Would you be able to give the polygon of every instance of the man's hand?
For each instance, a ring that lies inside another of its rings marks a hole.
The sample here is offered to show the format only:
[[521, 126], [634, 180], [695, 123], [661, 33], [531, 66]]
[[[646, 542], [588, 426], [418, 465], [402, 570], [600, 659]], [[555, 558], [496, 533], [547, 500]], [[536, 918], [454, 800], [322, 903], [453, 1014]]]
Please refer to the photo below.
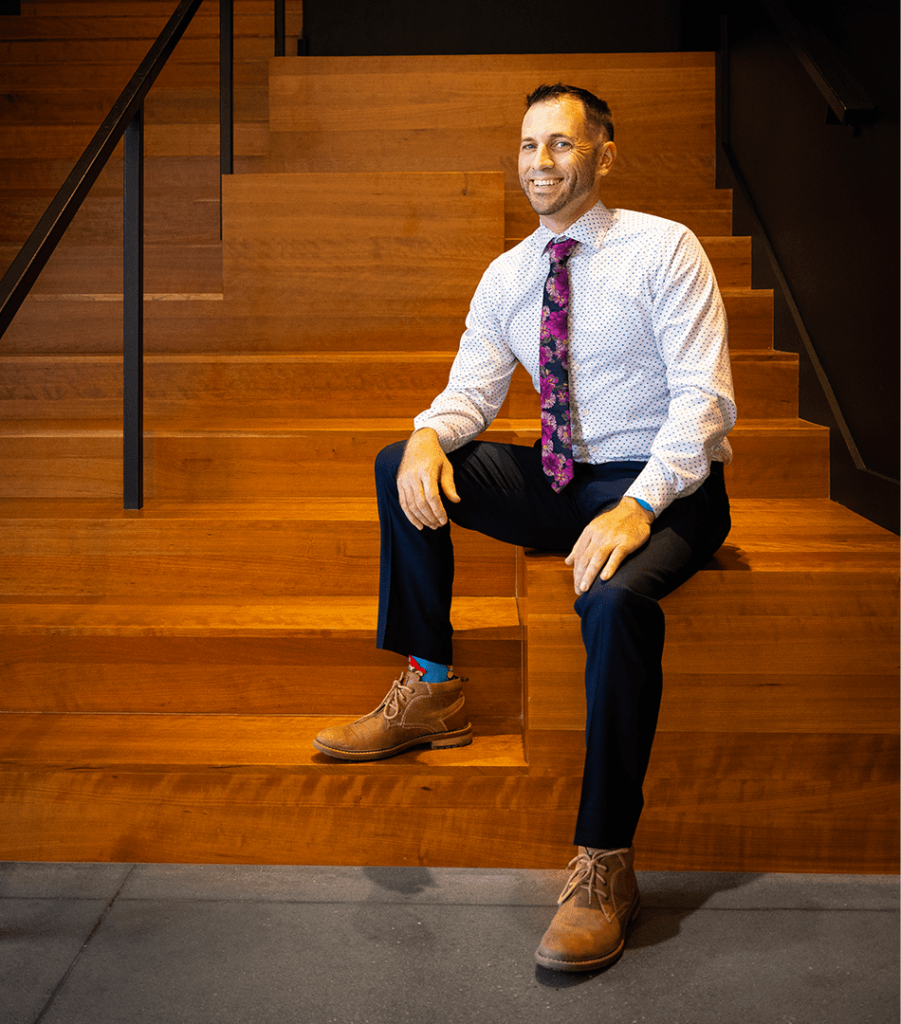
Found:
[[602, 580], [606, 581], [610, 579], [627, 556], [642, 547], [650, 535], [650, 525], [656, 516], [631, 498], [626, 496], [615, 508], [600, 515], [590, 522], [566, 559], [564, 564], [574, 566], [574, 585], [576, 594], [581, 594], [589, 590], [599, 572]]
[[426, 427], [414, 432], [408, 442], [397, 475], [398, 494], [401, 506], [408, 520], [420, 531], [424, 526], [435, 530], [447, 523], [447, 516], [441, 498], [441, 492], [450, 501], [456, 503], [460, 501], [455, 489], [452, 465], [440, 446], [435, 429]]

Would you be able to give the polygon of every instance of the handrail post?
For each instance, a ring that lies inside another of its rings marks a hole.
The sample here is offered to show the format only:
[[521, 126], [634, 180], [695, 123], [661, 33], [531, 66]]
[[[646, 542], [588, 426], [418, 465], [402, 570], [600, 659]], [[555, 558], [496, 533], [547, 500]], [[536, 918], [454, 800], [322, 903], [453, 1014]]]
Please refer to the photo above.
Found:
[[219, 8], [220, 14], [220, 175], [229, 175], [233, 173], [233, 27], [233, 0], [220, 0]]
[[143, 223], [144, 192], [143, 183], [143, 103], [124, 132], [123, 323], [123, 488], [125, 509], [140, 509], [143, 504]]
[[277, 57], [284, 57], [286, 53], [286, 29], [285, 0], [275, 0], [274, 9], [274, 26], [275, 50], [274, 55]]

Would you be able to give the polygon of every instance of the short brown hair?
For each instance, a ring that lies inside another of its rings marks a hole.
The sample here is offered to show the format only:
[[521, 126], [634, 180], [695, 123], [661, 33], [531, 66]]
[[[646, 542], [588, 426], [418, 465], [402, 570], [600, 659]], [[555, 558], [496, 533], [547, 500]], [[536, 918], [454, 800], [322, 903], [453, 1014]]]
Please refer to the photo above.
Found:
[[552, 85], [542, 84], [526, 97], [526, 110], [538, 103], [544, 102], [568, 95], [577, 98], [582, 102], [586, 118], [590, 125], [596, 130], [605, 132], [609, 141], [613, 141], [614, 135], [614, 128], [611, 112], [607, 103], [589, 91], [581, 88], [560, 83]]

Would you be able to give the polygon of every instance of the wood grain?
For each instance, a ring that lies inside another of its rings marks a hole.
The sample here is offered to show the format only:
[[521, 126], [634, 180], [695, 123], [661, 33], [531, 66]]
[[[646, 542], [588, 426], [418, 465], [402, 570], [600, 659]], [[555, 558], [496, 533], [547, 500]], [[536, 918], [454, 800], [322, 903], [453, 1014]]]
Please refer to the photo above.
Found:
[[[230, 430], [203, 429], [201, 424], [145, 426], [145, 494], [148, 500], [215, 500], [286, 499], [340, 493], [358, 497], [371, 493], [372, 465], [377, 452], [385, 445], [409, 436], [410, 419], [333, 421], [325, 431], [297, 427], [296, 421], [235, 423]], [[6, 421], [0, 437], [0, 497], [56, 497], [113, 498], [121, 494], [121, 428], [111, 421]], [[726, 470], [729, 493], [736, 497], [825, 497], [828, 493], [828, 429], [798, 420], [741, 421], [730, 436], [736, 459]], [[538, 435], [538, 420], [497, 420], [483, 436], [503, 442], [533, 444]]]
[[[241, 421], [295, 420], [305, 423], [322, 414], [320, 390], [308, 386], [323, 362], [319, 353], [285, 354], [241, 354], [147, 355], [144, 364], [144, 412], [149, 425], [174, 423], [222, 429]], [[122, 401], [122, 356], [89, 355], [59, 356], [0, 356], [0, 419], [114, 418], [120, 413]], [[331, 409], [341, 409], [345, 418], [361, 419], [371, 412], [374, 394], [397, 417], [415, 418], [446, 387], [455, 352], [449, 350], [418, 353], [373, 351], [329, 353]], [[731, 362], [737, 402], [746, 418], [789, 418], [797, 415], [798, 387], [797, 355], [769, 351], [736, 351]], [[530, 377], [520, 368], [515, 373], [499, 416], [522, 420], [537, 415], [538, 398]]]
[[503, 250], [502, 197], [500, 175], [488, 173], [412, 174], [400, 180], [395, 172], [380, 171], [366, 174], [338, 174], [325, 181], [317, 175], [267, 175], [234, 177], [223, 182], [224, 238], [224, 285], [232, 300], [245, 303], [248, 311], [277, 308], [300, 311], [326, 331], [327, 317], [336, 306], [359, 315], [465, 315], [469, 299], [487, 263]]

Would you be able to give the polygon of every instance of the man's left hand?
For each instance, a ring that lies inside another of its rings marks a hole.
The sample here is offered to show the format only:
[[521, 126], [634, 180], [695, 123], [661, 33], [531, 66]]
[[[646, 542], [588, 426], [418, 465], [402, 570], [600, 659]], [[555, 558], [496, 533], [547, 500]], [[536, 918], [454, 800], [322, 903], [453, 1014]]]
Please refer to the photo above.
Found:
[[600, 572], [601, 580], [607, 581], [612, 577], [626, 557], [644, 545], [650, 536], [650, 526], [656, 516], [631, 498], [626, 496], [615, 508], [600, 515], [588, 524], [565, 561], [566, 565], [573, 566], [575, 593], [580, 594], [587, 592]]

